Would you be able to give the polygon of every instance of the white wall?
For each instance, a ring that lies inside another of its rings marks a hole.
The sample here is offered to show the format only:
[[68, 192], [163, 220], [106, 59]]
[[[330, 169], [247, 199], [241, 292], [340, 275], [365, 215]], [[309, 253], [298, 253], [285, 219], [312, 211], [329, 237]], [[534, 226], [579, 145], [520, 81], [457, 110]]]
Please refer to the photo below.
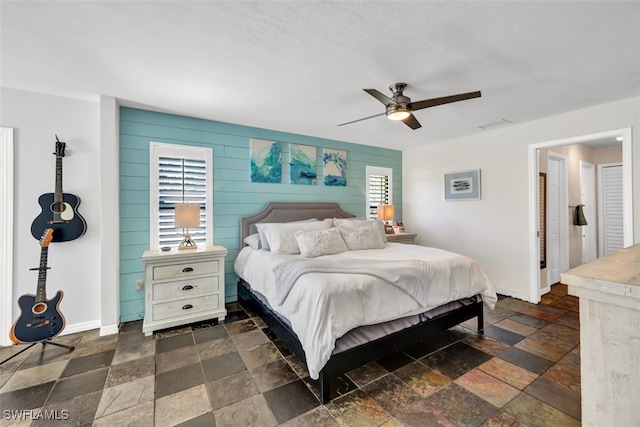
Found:
[[[26, 293], [36, 293], [37, 272], [28, 270], [39, 265], [40, 249], [39, 243], [30, 233], [31, 222], [42, 212], [37, 199], [42, 193], [53, 193], [55, 181], [55, 134], [67, 144], [63, 165], [63, 191], [82, 198], [78, 210], [87, 222], [87, 233], [80, 238], [69, 242], [51, 243], [48, 258], [47, 293], [50, 298], [58, 290], [63, 290], [64, 296], [60, 308], [68, 323], [63, 334], [101, 327], [100, 230], [100, 115], [99, 103], [0, 88], [0, 126], [13, 128], [15, 143], [15, 196], [13, 258], [13, 300]], [[18, 318], [19, 310], [14, 301], [13, 306], [13, 318]], [[9, 331], [0, 331], [5, 336]]]
[[[581, 110], [575, 111], [531, 122], [478, 133], [474, 135], [405, 151], [403, 155], [403, 218], [407, 231], [418, 232], [417, 242], [422, 245], [435, 246], [461, 253], [476, 259], [483, 267], [499, 292], [524, 299], [530, 299], [529, 268], [529, 244], [528, 145], [553, 140], [632, 126], [632, 134], [640, 130], [640, 96]], [[482, 201], [444, 201], [444, 173], [481, 168], [482, 184]], [[640, 211], [640, 141], [634, 134], [632, 145], [633, 163], [634, 224], [637, 224]], [[634, 242], [640, 242], [640, 224], [634, 227]]]

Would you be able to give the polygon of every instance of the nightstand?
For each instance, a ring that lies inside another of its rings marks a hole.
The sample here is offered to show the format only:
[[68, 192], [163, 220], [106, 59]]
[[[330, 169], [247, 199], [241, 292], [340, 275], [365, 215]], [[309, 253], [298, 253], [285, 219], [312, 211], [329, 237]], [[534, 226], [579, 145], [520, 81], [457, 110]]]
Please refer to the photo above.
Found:
[[162, 251], [158, 250], [146, 250], [141, 258], [145, 265], [145, 314], [143, 324], [143, 331], [146, 337], [152, 335], [153, 331], [189, 323], [216, 318], [220, 321], [226, 317], [225, 300], [225, 257], [228, 251], [223, 246], [207, 246], [194, 249]]
[[415, 244], [415, 239], [417, 235], [417, 233], [398, 233], [394, 234], [388, 234], [386, 235], [388, 242], [396, 243], [411, 244]]

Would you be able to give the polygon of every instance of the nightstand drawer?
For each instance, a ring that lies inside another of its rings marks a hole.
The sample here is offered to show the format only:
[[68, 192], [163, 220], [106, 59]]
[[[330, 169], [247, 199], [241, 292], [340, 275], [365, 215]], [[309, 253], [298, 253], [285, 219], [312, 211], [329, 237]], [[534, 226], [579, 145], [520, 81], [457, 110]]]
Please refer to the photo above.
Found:
[[153, 320], [156, 321], [184, 316], [187, 317], [200, 312], [217, 310], [219, 306], [219, 294], [213, 294], [204, 296], [179, 300], [156, 304], [153, 305]]
[[184, 263], [171, 265], [155, 266], [153, 268], [153, 280], [170, 279], [217, 273], [220, 271], [220, 265], [219, 260], [213, 260], [211, 261]]
[[215, 276], [183, 280], [172, 282], [158, 283], [153, 285], [153, 300], [156, 301], [167, 299], [184, 298], [188, 298], [200, 295], [215, 293], [219, 291], [220, 276]]

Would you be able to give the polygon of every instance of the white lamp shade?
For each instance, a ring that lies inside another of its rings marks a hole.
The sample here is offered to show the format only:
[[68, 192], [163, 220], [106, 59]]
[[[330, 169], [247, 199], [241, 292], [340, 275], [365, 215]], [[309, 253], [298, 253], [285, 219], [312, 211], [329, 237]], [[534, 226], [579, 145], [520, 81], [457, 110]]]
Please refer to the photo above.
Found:
[[198, 227], [200, 224], [200, 206], [197, 204], [190, 204], [175, 204], [175, 224], [176, 228], [187, 228]]
[[378, 219], [385, 221], [393, 220], [395, 215], [394, 205], [386, 204], [380, 204], [382, 205], [378, 205]]

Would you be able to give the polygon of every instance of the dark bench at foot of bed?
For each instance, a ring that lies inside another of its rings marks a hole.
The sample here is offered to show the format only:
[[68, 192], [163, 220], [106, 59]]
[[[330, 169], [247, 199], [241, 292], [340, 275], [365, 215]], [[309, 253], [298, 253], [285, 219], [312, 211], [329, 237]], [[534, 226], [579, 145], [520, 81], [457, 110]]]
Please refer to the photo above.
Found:
[[[478, 301], [469, 305], [466, 305], [402, 330], [333, 355], [321, 371], [319, 375], [320, 395], [321, 403], [326, 405], [330, 400], [330, 383], [332, 379], [351, 370], [394, 353], [420, 341], [424, 340], [472, 318], [477, 317], [478, 332], [483, 333], [484, 326], [482, 301]], [[238, 283], [238, 296], [241, 304], [258, 314], [270, 328], [300, 360], [306, 363], [305, 355], [301, 344], [296, 335], [287, 324], [282, 321], [273, 311], [258, 299], [244, 280], [240, 279]]]

